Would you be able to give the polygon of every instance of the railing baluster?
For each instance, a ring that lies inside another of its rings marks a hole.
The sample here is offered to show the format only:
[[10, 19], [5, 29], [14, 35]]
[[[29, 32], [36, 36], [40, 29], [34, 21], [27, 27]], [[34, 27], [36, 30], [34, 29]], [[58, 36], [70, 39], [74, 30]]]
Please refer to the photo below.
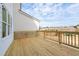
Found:
[[[67, 44], [67, 45], [70, 45], [74, 47], [79, 47], [79, 32], [71, 31], [71, 32], [70, 31], [53, 31], [53, 30], [52, 31], [47, 30], [39, 32], [41, 33], [41, 36], [43, 36], [43, 39], [49, 38], [49, 39], [52, 39], [53, 38], [54, 41], [58, 41], [60, 45], [61, 43]], [[57, 34], [57, 36], [53, 34]], [[43, 35], [42, 35], [43, 34]], [[53, 36], [53, 37], [52, 37]], [[58, 39], [57, 38], [58, 38]], [[57, 39], [57, 40], [56, 40]]]
[[67, 35], [65, 35], [66, 39], [65, 40], [67, 45]]
[[73, 47], [73, 34], [71, 34], [71, 44]]
[[64, 34], [62, 32], [62, 44], [64, 40], [63, 37], [64, 39]]
[[60, 33], [61, 41], [62, 44], [62, 33]]
[[79, 33], [78, 35], [78, 48], [79, 46]]
[[76, 34], [74, 34], [74, 46], [76, 46]]
[[70, 46], [70, 32], [68, 35], [68, 43]]

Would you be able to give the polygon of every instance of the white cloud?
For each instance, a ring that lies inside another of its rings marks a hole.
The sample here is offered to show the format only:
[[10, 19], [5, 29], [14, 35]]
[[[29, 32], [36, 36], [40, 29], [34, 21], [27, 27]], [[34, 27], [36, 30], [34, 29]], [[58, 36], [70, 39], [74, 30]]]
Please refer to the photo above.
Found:
[[75, 4], [75, 5], [70, 6], [66, 11], [72, 15], [73, 16], [78, 15], [79, 17], [78, 13], [79, 15], [79, 4]]
[[[41, 4], [35, 4], [35, 7], [33, 9], [28, 9], [24, 11], [27, 12], [33, 16], [41, 20], [43, 20], [43, 22], [41, 24], [43, 24], [44, 25], [45, 24], [45, 25], [49, 25], [50, 22], [50, 25], [53, 25], [53, 24], [56, 25], [57, 24], [57, 25], [60, 24], [60, 25], [67, 25], [68, 20], [69, 22], [72, 22], [72, 24], [75, 24], [77, 22], [78, 23], [79, 20], [78, 19], [79, 19], [79, 4], [72, 4], [73, 5], [67, 6], [67, 8], [63, 9], [62, 6], [63, 5], [61, 2], [60, 4], [55, 4], [53, 3], [53, 4], [52, 3], [47, 4], [46, 5], [41, 3]], [[46, 22], [44, 23], [44, 21]], [[64, 7], [64, 6], [63, 6]], [[30, 8], [30, 7], [29, 7]], [[73, 21], [73, 22], [72, 21]], [[44, 24], [43, 24], [44, 23]], [[48, 23], [48, 24], [47, 23]], [[69, 23], [68, 24], [69, 24]]]

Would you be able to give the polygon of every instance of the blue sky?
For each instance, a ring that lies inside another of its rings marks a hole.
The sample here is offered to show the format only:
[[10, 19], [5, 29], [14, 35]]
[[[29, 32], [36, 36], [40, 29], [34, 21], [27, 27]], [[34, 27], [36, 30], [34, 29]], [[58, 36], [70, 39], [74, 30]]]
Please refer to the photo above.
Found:
[[54, 27], [59, 26], [71, 26], [79, 24], [79, 4], [75, 3], [77, 4], [73, 3], [23, 3], [22, 6], [22, 10], [27, 13], [36, 18], [40, 20], [40, 26], [45, 27], [50, 26], [48, 27], [56, 26]]

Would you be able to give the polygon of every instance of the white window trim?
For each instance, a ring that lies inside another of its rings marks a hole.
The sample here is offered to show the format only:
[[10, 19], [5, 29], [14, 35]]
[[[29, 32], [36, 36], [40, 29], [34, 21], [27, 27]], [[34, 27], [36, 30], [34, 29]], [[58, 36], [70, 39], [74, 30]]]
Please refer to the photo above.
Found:
[[[6, 36], [5, 37], [2, 37], [2, 28], [1, 28], [1, 36], [0, 39], [4, 39], [7, 38], [7, 36], [9, 36], [11, 34], [12, 31], [11, 29], [12, 29], [12, 24], [11, 23], [12, 23], [12, 20], [10, 15], [8, 11], [6, 8], [3, 4], [1, 4], [1, 9], [4, 8], [6, 9], [6, 21], [3, 21], [2, 18], [1, 19], [0, 22], [1, 22], [1, 27], [2, 27], [2, 23], [6, 24]], [[9, 22], [10, 21], [10, 25], [8, 21], [8, 14], [10, 18]], [[10, 30], [8, 35], [8, 30]], [[10, 28], [7, 27], [10, 26]], [[3, 7], [2, 6], [3, 6]], [[1, 16], [2, 17], [2, 16]]]

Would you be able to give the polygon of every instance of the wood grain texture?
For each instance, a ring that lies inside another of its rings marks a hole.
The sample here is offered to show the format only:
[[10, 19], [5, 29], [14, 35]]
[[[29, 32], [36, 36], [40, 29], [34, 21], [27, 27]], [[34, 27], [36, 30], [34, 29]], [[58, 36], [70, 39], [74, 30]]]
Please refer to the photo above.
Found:
[[[44, 37], [40, 36], [36, 36], [34, 37], [26, 37], [19, 39], [15, 39], [12, 44], [7, 51], [5, 55], [6, 56], [79, 56], [79, 50], [77, 49], [72, 48], [68, 46], [61, 44], [59, 44], [51, 39], [51, 40], [46, 38], [45, 40]], [[23, 37], [22, 35], [21, 37]]]

